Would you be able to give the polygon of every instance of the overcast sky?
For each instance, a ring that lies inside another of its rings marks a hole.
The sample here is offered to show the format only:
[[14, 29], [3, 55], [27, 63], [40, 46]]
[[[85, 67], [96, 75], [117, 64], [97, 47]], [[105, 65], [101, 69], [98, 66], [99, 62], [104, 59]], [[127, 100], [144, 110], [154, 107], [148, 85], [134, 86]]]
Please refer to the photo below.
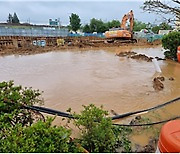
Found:
[[48, 24], [48, 20], [51, 19], [60, 18], [61, 24], [65, 25], [69, 24], [69, 17], [71, 13], [75, 13], [79, 15], [81, 19], [81, 23], [84, 24], [89, 23], [90, 19], [93, 18], [101, 19], [104, 21], [109, 21], [113, 19], [120, 20], [121, 22], [123, 15], [127, 13], [132, 9], [134, 12], [135, 19], [145, 22], [149, 22], [157, 24], [157, 20], [158, 21], [162, 20], [157, 15], [150, 13], [145, 13], [140, 8], [145, 0], [83, 0], [46, 0], [38, 0], [40, 1], [34, 0], [0, 0], [0, 22], [6, 22], [9, 13], [14, 14], [12, 13], [16, 12], [21, 22], [27, 22], [30, 18], [30, 22], [34, 24]]

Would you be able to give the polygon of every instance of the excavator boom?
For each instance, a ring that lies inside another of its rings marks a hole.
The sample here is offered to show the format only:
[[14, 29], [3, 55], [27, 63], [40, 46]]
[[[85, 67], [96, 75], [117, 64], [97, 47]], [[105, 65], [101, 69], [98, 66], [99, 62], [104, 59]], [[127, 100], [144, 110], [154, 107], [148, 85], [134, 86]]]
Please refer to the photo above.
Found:
[[134, 17], [132, 9], [127, 15], [126, 13], [122, 19], [121, 26], [122, 29], [126, 30], [127, 29], [126, 26], [127, 21], [129, 18], [130, 26], [130, 30], [132, 33], [134, 22]]

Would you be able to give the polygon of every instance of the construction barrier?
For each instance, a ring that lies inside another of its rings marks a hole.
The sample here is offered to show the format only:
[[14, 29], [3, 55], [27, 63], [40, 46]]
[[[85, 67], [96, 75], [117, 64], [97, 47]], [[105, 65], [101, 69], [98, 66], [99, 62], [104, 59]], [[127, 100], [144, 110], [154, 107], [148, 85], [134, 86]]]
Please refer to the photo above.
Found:
[[63, 46], [65, 42], [64, 39], [57, 39], [57, 46]]
[[42, 47], [46, 46], [46, 41], [44, 40], [33, 40], [33, 44], [34, 46], [38, 46]]
[[168, 122], [163, 126], [161, 130], [159, 139], [158, 144], [157, 151], [155, 152], [160, 153], [158, 152], [165, 153], [179, 153], [180, 151], [180, 139], [179, 141], [180, 137], [180, 120], [173, 120]]
[[180, 61], [180, 46], [178, 46], [177, 51], [177, 57], [179, 63]]

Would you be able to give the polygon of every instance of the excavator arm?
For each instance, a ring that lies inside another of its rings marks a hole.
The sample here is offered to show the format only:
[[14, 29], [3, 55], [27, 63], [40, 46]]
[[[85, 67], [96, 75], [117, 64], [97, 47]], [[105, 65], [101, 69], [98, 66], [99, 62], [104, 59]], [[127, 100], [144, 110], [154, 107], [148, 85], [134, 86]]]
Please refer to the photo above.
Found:
[[127, 29], [126, 26], [127, 21], [129, 18], [130, 26], [130, 31], [132, 32], [133, 31], [134, 21], [134, 15], [132, 9], [129, 13], [125, 14], [123, 18], [122, 17], [121, 28], [125, 30]]

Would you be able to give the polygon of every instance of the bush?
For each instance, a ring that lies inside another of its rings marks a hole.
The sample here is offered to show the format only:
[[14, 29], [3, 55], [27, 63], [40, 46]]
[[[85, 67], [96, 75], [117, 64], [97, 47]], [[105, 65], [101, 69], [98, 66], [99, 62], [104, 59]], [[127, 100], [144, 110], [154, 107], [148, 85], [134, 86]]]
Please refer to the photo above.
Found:
[[130, 130], [125, 128], [113, 126], [111, 118], [107, 118], [108, 112], [94, 106], [95, 105], [84, 106], [84, 110], [79, 114], [74, 114], [75, 118], [74, 120], [75, 124], [80, 130], [81, 134], [81, 138], [73, 140], [70, 137], [71, 131], [61, 126], [52, 126], [52, 119], [48, 118], [44, 123], [41, 116], [35, 122], [35, 117], [40, 114], [34, 111], [25, 109], [24, 106], [30, 106], [34, 104], [39, 104], [43, 103], [43, 99], [41, 97], [41, 93], [37, 90], [32, 90], [32, 88], [23, 88], [20, 86], [15, 86], [13, 81], [0, 83], [0, 152], [10, 153], [11, 152], [22, 152], [20, 153], [29, 152], [71, 152], [83, 152], [84, 150], [82, 146], [90, 152], [116, 152], [117, 147], [122, 147], [126, 153], [131, 151], [130, 141], [126, 137]]
[[[112, 125], [112, 121], [111, 118], [107, 118], [108, 112], [101, 109], [103, 108], [98, 108], [96, 107], [92, 104], [88, 106], [84, 106], [84, 110], [80, 113], [82, 114], [74, 114], [74, 115], [77, 119], [74, 120], [75, 124], [79, 129], [81, 133], [81, 137], [79, 140], [82, 146], [90, 152], [96, 153], [99, 152], [103, 153], [112, 152], [116, 152], [116, 148], [117, 148], [120, 142], [120, 130], [123, 130]], [[130, 151], [130, 149], [125, 149], [125, 151]]]
[[162, 47], [163, 45], [164, 49], [168, 49], [169, 50], [164, 53], [167, 58], [174, 59], [176, 60], [177, 58], [177, 48], [180, 44], [180, 32], [172, 32], [168, 34], [163, 36], [162, 41]]
[[0, 130], [6, 127], [12, 127], [19, 123], [23, 125], [23, 126], [27, 125], [31, 125], [35, 119], [35, 112], [27, 109], [23, 108], [23, 106], [30, 106], [34, 104], [43, 104], [43, 100], [41, 97], [41, 92], [38, 91], [40, 90], [32, 90], [32, 88], [23, 88], [20, 86], [14, 86], [14, 82], [12, 81], [8, 81], [10, 82], [1, 82], [0, 85], [0, 120], [1, 124], [0, 126]]
[[72, 142], [70, 137], [71, 133], [70, 130], [60, 126], [51, 126], [53, 119], [48, 118], [45, 122], [40, 120], [45, 120], [40, 113], [30, 110], [25, 109], [24, 106], [31, 106], [35, 104], [39, 105], [43, 103], [43, 99], [41, 97], [41, 93], [37, 90], [32, 90], [32, 88], [23, 88], [20, 86], [14, 86], [14, 81], [2, 82], [0, 84], [0, 152], [10, 153], [11, 152], [15, 153], [20, 152], [22, 153], [33, 152], [81, 152], [83, 148], [76, 146], [76, 142]]
[[7, 153], [30, 153], [34, 152], [39, 153], [46, 153], [46, 152], [50, 153], [54, 152], [58, 153], [67, 152], [81, 152], [79, 148], [78, 149], [74, 142], [71, 142], [70, 134], [71, 136], [71, 131], [63, 127], [59, 126], [51, 126], [51, 124], [53, 120], [49, 118], [48, 118], [46, 122], [40, 121], [28, 127], [22, 127], [22, 125], [18, 124], [15, 127], [8, 130], [4, 132], [4, 136], [5, 136], [0, 142], [0, 152]]

